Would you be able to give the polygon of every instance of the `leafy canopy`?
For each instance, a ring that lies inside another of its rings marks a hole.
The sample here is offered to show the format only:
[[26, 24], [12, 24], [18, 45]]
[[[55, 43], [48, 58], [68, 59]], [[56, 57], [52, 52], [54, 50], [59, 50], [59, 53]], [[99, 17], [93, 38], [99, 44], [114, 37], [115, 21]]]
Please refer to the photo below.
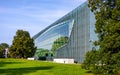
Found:
[[16, 36], [15, 34], [13, 42], [12, 44], [10, 48], [9, 47], [10, 55], [11, 57], [18, 58], [23, 58], [32, 57], [34, 54], [36, 50], [36, 47], [34, 45], [34, 41], [30, 36], [29, 32], [23, 30], [19, 30], [16, 32]]
[[55, 55], [56, 51], [56, 50], [64, 45], [68, 42], [68, 37], [61, 37], [57, 39], [56, 39], [53, 44], [52, 46], [52, 50]]
[[[120, 0], [88, 0], [88, 5], [93, 13], [95, 14], [96, 21], [96, 25], [95, 23], [96, 30], [95, 31], [98, 35], [99, 40], [95, 42], [95, 45], [98, 45], [100, 47], [98, 51], [96, 52], [97, 54], [95, 55], [94, 53], [91, 57], [92, 52], [87, 53], [86, 58], [84, 62], [84, 64], [90, 65], [86, 67], [93, 68], [91, 69], [94, 73], [104, 75], [118, 75], [120, 70], [120, 65], [118, 65], [118, 64], [120, 60], [120, 30]], [[90, 60], [88, 59], [91, 59], [91, 60], [90, 61], [92, 62], [87, 62]], [[95, 61], [94, 63], [93, 65], [93, 61]], [[91, 58], [93, 58], [94, 56], [94, 59], [92, 59]]]
[[0, 46], [0, 58], [1, 58], [5, 57], [4, 53], [5, 55], [5, 48], [9, 48], [9, 45], [6, 43], [1, 43]]

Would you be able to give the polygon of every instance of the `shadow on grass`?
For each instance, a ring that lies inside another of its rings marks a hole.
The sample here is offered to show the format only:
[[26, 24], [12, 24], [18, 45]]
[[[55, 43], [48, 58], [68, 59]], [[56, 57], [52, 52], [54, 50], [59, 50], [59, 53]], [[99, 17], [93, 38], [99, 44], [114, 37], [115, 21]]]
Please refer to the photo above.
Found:
[[86, 73], [92, 73], [92, 71], [86, 71]]
[[1, 61], [0, 63], [0, 67], [2, 67], [8, 64], [20, 64], [25, 62], [7, 62]]
[[32, 67], [20, 68], [6, 69], [0, 69], [0, 74], [9, 75], [21, 75], [29, 73], [35, 72], [39, 70], [48, 70], [54, 68], [51, 66], [46, 66], [42, 67]]

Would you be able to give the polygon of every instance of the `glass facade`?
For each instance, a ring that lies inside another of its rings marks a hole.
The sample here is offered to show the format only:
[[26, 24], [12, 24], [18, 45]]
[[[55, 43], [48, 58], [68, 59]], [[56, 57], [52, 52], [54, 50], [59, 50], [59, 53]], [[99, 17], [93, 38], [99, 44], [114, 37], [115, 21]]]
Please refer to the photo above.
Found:
[[[85, 55], [86, 52], [91, 50], [93, 46], [92, 44], [96, 39], [97, 41], [97, 36], [94, 31], [95, 29], [95, 19], [94, 15], [90, 10], [88, 7], [87, 2], [85, 2], [85, 3], [81, 5], [69, 13], [58, 20], [42, 31], [34, 36], [35, 44], [38, 47], [36, 48], [41, 48], [45, 49], [52, 50], [53, 45], [58, 38], [63, 37], [68, 37], [68, 39], [67, 43], [63, 44], [56, 50], [56, 56], [54, 57], [59, 58], [72, 58], [76, 61], [81, 62], [83, 62]], [[59, 41], [58, 43], [60, 43]]]
[[52, 44], [53, 46], [54, 41], [61, 37], [69, 37], [70, 35], [70, 34], [72, 27], [72, 21], [74, 20], [68, 20], [63, 22], [53, 26], [49, 28], [40, 35], [37, 35], [39, 36], [35, 39], [35, 43], [37, 47], [37, 48], [41, 48], [51, 50], [52, 48]]

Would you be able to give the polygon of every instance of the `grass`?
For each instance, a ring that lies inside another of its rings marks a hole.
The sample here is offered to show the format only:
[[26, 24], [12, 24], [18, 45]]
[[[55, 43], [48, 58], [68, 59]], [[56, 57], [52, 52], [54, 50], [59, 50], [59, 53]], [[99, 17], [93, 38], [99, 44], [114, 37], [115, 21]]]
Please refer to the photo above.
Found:
[[0, 59], [0, 75], [93, 75], [89, 73], [88, 74], [86, 70], [82, 69], [81, 70], [81, 65], [79, 64], [61, 64], [50, 62], [37, 61], [33, 61], [22, 59]]

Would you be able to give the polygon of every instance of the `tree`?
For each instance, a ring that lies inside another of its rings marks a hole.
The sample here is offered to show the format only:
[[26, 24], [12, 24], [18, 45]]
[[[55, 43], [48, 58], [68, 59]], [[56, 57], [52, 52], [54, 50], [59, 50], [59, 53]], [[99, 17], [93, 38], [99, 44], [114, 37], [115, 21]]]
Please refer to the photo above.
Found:
[[[36, 56], [41, 57], [46, 56], [46, 54], [50, 54], [50, 50], [41, 48], [39, 50], [38, 48], [35, 54]], [[52, 53], [51, 52], [51, 54], [52, 54]]]
[[[94, 65], [98, 62], [97, 61], [96, 57], [98, 57], [97, 51], [95, 50], [91, 50], [93, 51], [88, 51], [86, 54], [86, 59], [85, 59], [83, 64], [82, 67], [85, 67], [83, 68], [90, 70], [88, 69], [92, 70], [93, 69], [89, 69], [93, 66], [96, 66]], [[94, 61], [93, 62], [93, 60], [94, 60]]]
[[[99, 35], [98, 36], [99, 40], [95, 42], [95, 45], [98, 45], [100, 47], [98, 51], [97, 50], [98, 54], [99, 57], [96, 57], [97, 61], [95, 64], [98, 64], [96, 63], [100, 62], [101, 66], [96, 65], [92, 66], [93, 68], [92, 72], [93, 71], [95, 73], [96, 68], [97, 70], [96, 74], [97, 73], [104, 75], [118, 75], [120, 70], [120, 68], [119, 70], [120, 65], [116, 65], [120, 60], [120, 58], [117, 57], [120, 57], [120, 0], [88, 0], [88, 5], [93, 13], [95, 14], [96, 22], [95, 26], [96, 28], [95, 32]], [[86, 55], [86, 61], [88, 60]], [[96, 60], [94, 59], [90, 60], [92, 61]], [[90, 64], [92, 63], [88, 63], [86, 64]], [[94, 58], [94, 53], [93, 56]]]
[[16, 32], [16, 36], [15, 34], [14, 39], [10, 48], [9, 47], [10, 56], [14, 58], [23, 58], [32, 57], [34, 54], [36, 50], [36, 47], [34, 45], [34, 40], [30, 37], [29, 32], [21, 30], [19, 30]]
[[1, 43], [0, 46], [0, 58], [3, 58], [5, 53], [5, 49], [10, 47], [9, 46], [7, 43]]
[[53, 44], [52, 46], [52, 50], [55, 55], [56, 50], [64, 45], [68, 42], [68, 37], [61, 37], [57, 39], [56, 39]]
[[4, 47], [5, 48], [9, 48], [9, 45], [6, 43], [1, 43], [0, 45]]

